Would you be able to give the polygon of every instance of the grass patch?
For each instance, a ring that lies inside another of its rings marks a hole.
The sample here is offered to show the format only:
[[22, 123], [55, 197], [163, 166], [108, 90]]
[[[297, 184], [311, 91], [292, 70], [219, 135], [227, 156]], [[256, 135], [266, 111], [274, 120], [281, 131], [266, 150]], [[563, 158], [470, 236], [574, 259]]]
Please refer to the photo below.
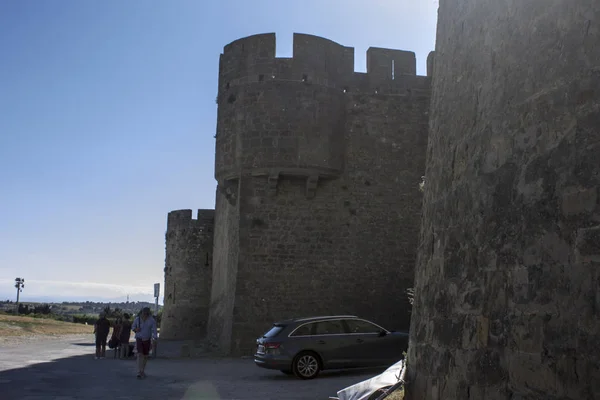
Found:
[[35, 318], [26, 316], [8, 315], [4, 315], [0, 314], [0, 337], [15, 337], [24, 336], [47, 335], [82, 334], [93, 334], [93, 326], [68, 322], [59, 321], [48, 318]]
[[396, 390], [386, 397], [386, 400], [403, 400], [404, 398], [404, 388], [402, 387]]

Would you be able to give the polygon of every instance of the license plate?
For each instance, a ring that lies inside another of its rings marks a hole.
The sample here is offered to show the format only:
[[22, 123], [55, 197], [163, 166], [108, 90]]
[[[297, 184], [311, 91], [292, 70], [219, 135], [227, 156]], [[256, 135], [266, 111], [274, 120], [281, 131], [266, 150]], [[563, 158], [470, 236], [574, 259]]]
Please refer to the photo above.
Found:
[[265, 349], [264, 345], [258, 345], [257, 353], [259, 353], [263, 354]]

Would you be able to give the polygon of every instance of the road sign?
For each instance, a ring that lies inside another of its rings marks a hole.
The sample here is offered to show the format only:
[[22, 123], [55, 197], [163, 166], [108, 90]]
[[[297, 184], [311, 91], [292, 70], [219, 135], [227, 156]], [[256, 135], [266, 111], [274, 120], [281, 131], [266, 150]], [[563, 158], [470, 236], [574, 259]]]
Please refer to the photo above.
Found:
[[157, 298], [160, 296], [160, 283], [155, 283], [154, 286], [154, 297]]

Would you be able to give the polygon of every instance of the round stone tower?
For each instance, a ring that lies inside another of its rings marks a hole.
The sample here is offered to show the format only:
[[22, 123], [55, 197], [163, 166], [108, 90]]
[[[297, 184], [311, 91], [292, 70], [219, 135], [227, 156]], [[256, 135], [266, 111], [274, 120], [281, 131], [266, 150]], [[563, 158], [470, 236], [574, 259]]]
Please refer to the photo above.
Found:
[[241, 174], [266, 175], [276, 178], [280, 175], [328, 177], [339, 175], [343, 167], [343, 147], [345, 112], [344, 83], [349, 81], [353, 73], [353, 50], [326, 39], [309, 35], [294, 35], [294, 58], [275, 58], [275, 34], [259, 34], [234, 41], [226, 46], [220, 59], [215, 171], [216, 178], [221, 185], [226, 181], [238, 178]]
[[410, 400], [458, 399], [600, 399], [600, 200], [600, 45], [600, 3], [596, 0], [441, 0], [440, 5], [433, 82], [431, 118], [420, 250], [417, 264], [415, 294], [408, 359]]
[[212, 271], [213, 238], [214, 224], [214, 210], [198, 210], [197, 219], [192, 219], [192, 210], [177, 210], [169, 213], [167, 222], [166, 243], [165, 284], [164, 306], [161, 327], [160, 338], [166, 340], [198, 340], [205, 338], [210, 298]]

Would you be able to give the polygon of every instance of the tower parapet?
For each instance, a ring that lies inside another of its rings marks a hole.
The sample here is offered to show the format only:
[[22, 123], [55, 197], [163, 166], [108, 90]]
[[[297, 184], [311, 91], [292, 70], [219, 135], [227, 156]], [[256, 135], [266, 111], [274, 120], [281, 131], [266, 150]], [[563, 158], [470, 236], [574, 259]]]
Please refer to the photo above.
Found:
[[403, 75], [416, 75], [416, 57], [414, 52], [391, 49], [387, 49], [372, 47], [367, 50], [367, 73], [371, 81], [375, 83], [379, 81], [385, 82], [399, 78]]
[[317, 36], [294, 33], [293, 58], [275, 58], [276, 39], [273, 33], [245, 37], [228, 44], [220, 58], [219, 73], [218, 116], [216, 142], [215, 177], [220, 184], [246, 174], [267, 176], [275, 185], [279, 176], [299, 176], [311, 181], [341, 176], [345, 162], [345, 129], [347, 101], [356, 92], [371, 94], [408, 94], [411, 89], [429, 91], [429, 78], [416, 76], [416, 57], [413, 52], [375, 48], [368, 49], [368, 70], [366, 74], [354, 72], [354, 49]]
[[210, 209], [201, 209], [197, 210], [197, 218], [194, 220], [191, 209], [187, 209], [185, 210], [179, 210], [173, 211], [168, 214], [167, 227], [167, 231], [185, 227], [195, 227], [204, 231], [211, 232], [214, 226], [215, 211]]

